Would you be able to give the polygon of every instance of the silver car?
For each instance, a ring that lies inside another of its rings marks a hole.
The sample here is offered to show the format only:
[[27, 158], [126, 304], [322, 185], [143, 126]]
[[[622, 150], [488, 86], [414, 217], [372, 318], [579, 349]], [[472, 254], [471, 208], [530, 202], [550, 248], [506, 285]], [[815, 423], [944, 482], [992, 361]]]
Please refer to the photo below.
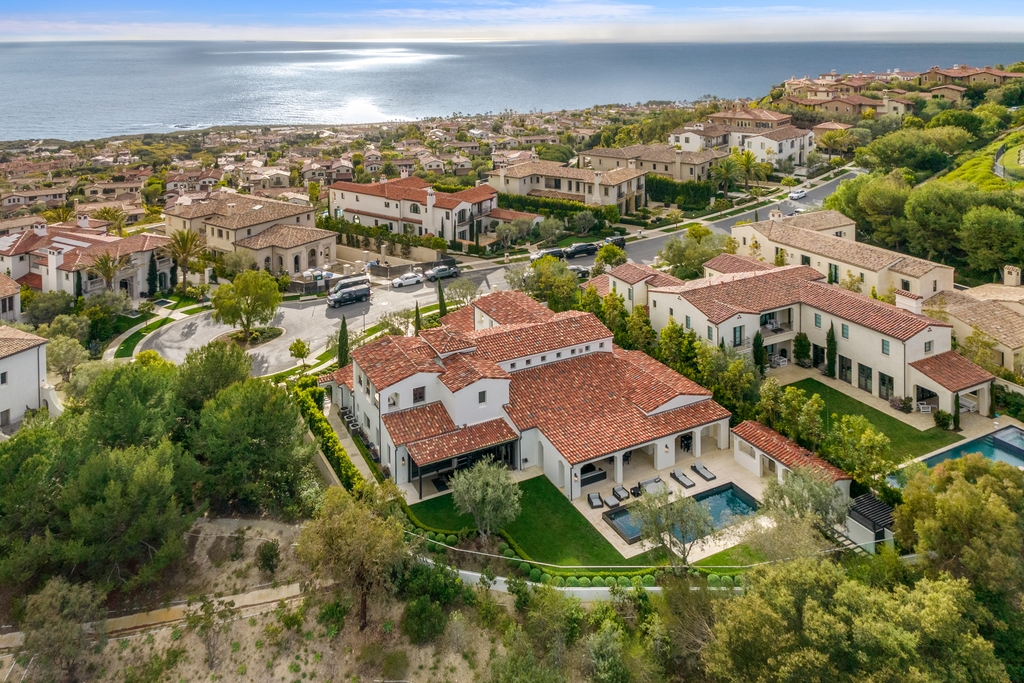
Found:
[[408, 272], [397, 277], [392, 280], [392, 287], [399, 288], [408, 285], [412, 285], [421, 283], [425, 280], [422, 275], [416, 273]]

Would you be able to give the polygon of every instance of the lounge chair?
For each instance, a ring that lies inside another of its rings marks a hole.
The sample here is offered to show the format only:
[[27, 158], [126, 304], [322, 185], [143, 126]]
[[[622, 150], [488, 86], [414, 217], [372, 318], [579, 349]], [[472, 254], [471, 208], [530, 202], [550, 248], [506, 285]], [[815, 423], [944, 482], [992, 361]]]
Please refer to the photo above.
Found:
[[630, 495], [628, 491], [624, 487], [620, 486], [614, 487], [612, 492], [615, 498], [619, 501], [624, 501], [629, 499]]
[[687, 489], [695, 487], [695, 483], [684, 474], [680, 468], [675, 468], [670, 475], [670, 476], [682, 486]]
[[930, 403], [924, 402], [919, 402], [918, 405], [919, 412], [924, 413], [932, 413], [932, 407]]
[[703, 464], [699, 462], [691, 465], [691, 470], [698, 474], [702, 478], [706, 481], [714, 481], [717, 477], [706, 468]]
[[589, 504], [592, 509], [598, 509], [603, 507], [603, 503], [601, 495], [595, 492], [588, 494], [588, 500]]
[[619, 507], [620, 503], [615, 497], [606, 495], [604, 498], [604, 504], [610, 509], [615, 509]]
[[668, 491], [668, 487], [664, 482], [659, 480], [659, 481], [649, 483], [645, 487], [645, 493], [656, 494]]

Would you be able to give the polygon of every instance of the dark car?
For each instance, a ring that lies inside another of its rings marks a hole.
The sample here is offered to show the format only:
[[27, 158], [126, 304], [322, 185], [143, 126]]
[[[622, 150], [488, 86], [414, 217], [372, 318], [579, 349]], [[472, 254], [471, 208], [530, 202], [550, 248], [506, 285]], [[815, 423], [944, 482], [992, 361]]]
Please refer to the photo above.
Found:
[[352, 275], [344, 276], [333, 282], [330, 289], [332, 293], [338, 292], [344, 289], [361, 286], [370, 286], [370, 280], [368, 276], [363, 274]]
[[549, 256], [560, 260], [564, 258], [565, 254], [563, 248], [551, 248], [540, 250], [530, 256], [530, 262], [535, 261], [545, 256]]
[[605, 244], [612, 244], [618, 247], [625, 249], [626, 245], [626, 238], [620, 235], [615, 235], [617, 236], [605, 237]]
[[432, 281], [452, 277], [456, 277], [460, 275], [460, 269], [456, 266], [440, 265], [427, 271], [424, 274], [427, 280]]
[[578, 278], [583, 279], [589, 279], [590, 275], [590, 269], [586, 267], [573, 265], [567, 267], [570, 271], [576, 274]]
[[597, 245], [591, 242], [579, 242], [571, 245], [564, 250], [564, 255], [567, 260], [578, 256], [591, 255], [596, 254], [598, 250]]
[[353, 303], [357, 301], [364, 302], [368, 300], [370, 296], [370, 286], [366, 284], [334, 290], [330, 293], [327, 298], [328, 305], [334, 308]]

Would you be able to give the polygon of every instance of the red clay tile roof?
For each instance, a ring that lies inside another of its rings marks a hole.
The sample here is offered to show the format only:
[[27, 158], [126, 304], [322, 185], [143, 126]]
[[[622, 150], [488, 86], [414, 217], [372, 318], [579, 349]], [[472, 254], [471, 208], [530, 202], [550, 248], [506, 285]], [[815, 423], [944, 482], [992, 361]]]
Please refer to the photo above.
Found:
[[385, 413], [381, 417], [391, 437], [393, 443], [397, 446], [429, 438], [453, 431], [457, 428], [442, 403], [438, 401], [421, 406], [390, 413]]
[[6, 358], [26, 350], [45, 344], [48, 340], [42, 337], [7, 326], [0, 326], [0, 358]]
[[458, 429], [454, 431], [411, 443], [407, 445], [410, 456], [417, 465], [421, 466], [449, 458], [512, 441], [518, 438], [517, 432], [511, 428], [504, 419], [499, 418]]
[[522, 292], [511, 290], [499, 290], [472, 302], [473, 307], [480, 310], [501, 325], [516, 323], [533, 323], [551, 319], [555, 315], [549, 309], [526, 294]]
[[66, 254], [63, 263], [58, 269], [68, 271], [76, 271], [85, 269], [92, 265], [98, 257], [104, 254], [109, 254], [112, 258], [146, 252], [162, 248], [170, 242], [170, 238], [158, 235], [144, 233], [109, 242], [101, 243], [82, 249], [76, 249]]
[[511, 379], [510, 375], [493, 362], [474, 354], [457, 353], [447, 357], [443, 361], [445, 368], [439, 379], [453, 394], [481, 379]]
[[541, 324], [517, 323], [504, 325], [477, 331], [470, 336], [475, 340], [478, 354], [496, 362], [552, 351], [563, 348], [604, 340], [611, 344], [612, 333], [592, 314], [579, 311], [567, 311], [553, 315], [554, 319]]
[[507, 222], [511, 222], [519, 218], [526, 218], [532, 221], [538, 217], [538, 214], [509, 210], [510, 209], [495, 208], [490, 211], [488, 217], [501, 221]]
[[734, 434], [791, 470], [801, 467], [813, 467], [827, 476], [834, 482], [846, 479], [853, 479], [850, 475], [808, 450], [766, 426], [752, 420], [748, 420], [731, 429]]
[[367, 376], [375, 388], [379, 390], [420, 372], [441, 373], [444, 369], [433, 350], [427, 343], [418, 337], [385, 336], [353, 350], [351, 354], [353, 360]]
[[385, 183], [375, 183], [365, 184], [343, 181], [336, 182], [328, 187], [331, 189], [381, 197], [386, 199], [416, 201], [424, 205], [426, 201], [426, 189], [430, 184], [414, 175], [406, 178], [391, 180]]
[[353, 367], [351, 363], [341, 368], [336, 370], [332, 373], [324, 375], [318, 376], [318, 384], [325, 384], [332, 381], [339, 386], [346, 386], [350, 391], [354, 391]]
[[420, 337], [430, 345], [438, 355], [442, 355], [473, 348], [475, 344], [462, 330], [447, 323], [451, 315], [445, 317], [445, 326], [420, 331]]
[[632, 263], [625, 263], [607, 272], [610, 276], [632, 285], [653, 278], [648, 286], [669, 286], [682, 284], [683, 281], [644, 264]]
[[771, 264], [763, 262], [751, 257], [734, 254], [722, 253], [715, 257], [704, 263], [704, 268], [722, 274], [773, 270], [775, 266]]
[[461, 332], [466, 333], [474, 331], [475, 323], [475, 310], [473, 306], [469, 305], [449, 313], [441, 319], [444, 327]]
[[640, 378], [635, 371], [637, 366], [616, 352], [593, 353], [513, 373], [510, 389], [510, 404], [506, 410], [519, 431], [538, 427], [572, 465], [696, 427], [728, 418], [731, 414], [710, 398], [679, 408], [648, 416], [635, 402], [642, 388], [652, 381], [648, 378]]
[[628, 381], [633, 385], [630, 394], [631, 400], [645, 412], [651, 412], [679, 395], [704, 396], [711, 396], [712, 392], [640, 351], [632, 351], [616, 348], [614, 352], [616, 357], [621, 360], [620, 366]]
[[603, 299], [607, 294], [611, 292], [611, 285], [609, 277], [607, 273], [604, 273], [593, 278], [581, 285], [581, 288], [585, 291], [588, 287], [593, 286], [597, 292], [599, 296]]
[[[498, 193], [494, 188], [487, 184], [483, 184], [472, 188], [454, 193], [451, 196], [458, 199], [459, 201], [463, 201], [473, 204], [479, 203], [491, 199], [496, 198]], [[445, 193], [436, 193], [435, 198], [444, 194]]]
[[0, 297], [8, 297], [19, 293], [20, 289], [20, 285], [15, 280], [4, 274], [0, 273]]
[[17, 278], [16, 282], [20, 285], [24, 285], [29, 287], [32, 289], [42, 291], [42, 275], [38, 273], [31, 273], [31, 272]]
[[936, 382], [951, 392], [958, 392], [990, 381], [995, 378], [991, 373], [978, 366], [954, 351], [948, 351], [909, 363], [909, 365]]

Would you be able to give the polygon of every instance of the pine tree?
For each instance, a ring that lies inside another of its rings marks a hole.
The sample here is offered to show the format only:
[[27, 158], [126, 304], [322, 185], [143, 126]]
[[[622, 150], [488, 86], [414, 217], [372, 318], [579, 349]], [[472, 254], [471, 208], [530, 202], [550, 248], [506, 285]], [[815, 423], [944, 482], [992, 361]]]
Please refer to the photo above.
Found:
[[415, 307], [414, 330], [414, 336], [419, 336], [420, 331], [423, 329], [423, 324], [420, 310], [419, 305], [417, 300]]
[[758, 212], [755, 208], [754, 215], [754, 217], [753, 222], [757, 223], [758, 221], [759, 223]]
[[339, 369], [350, 364], [349, 342], [349, 338], [347, 326], [347, 319], [343, 317], [338, 336], [338, 363]]
[[158, 283], [158, 274], [155, 256], [151, 255], [148, 268], [147, 279], [148, 294], [151, 298], [156, 295]]
[[445, 300], [444, 291], [439, 278], [438, 280], [438, 296], [439, 316], [443, 318], [448, 312]]
[[836, 378], [836, 367], [837, 345], [834, 329], [834, 323], [830, 323], [830, 328], [827, 334], [826, 341], [826, 375], [831, 378]]

